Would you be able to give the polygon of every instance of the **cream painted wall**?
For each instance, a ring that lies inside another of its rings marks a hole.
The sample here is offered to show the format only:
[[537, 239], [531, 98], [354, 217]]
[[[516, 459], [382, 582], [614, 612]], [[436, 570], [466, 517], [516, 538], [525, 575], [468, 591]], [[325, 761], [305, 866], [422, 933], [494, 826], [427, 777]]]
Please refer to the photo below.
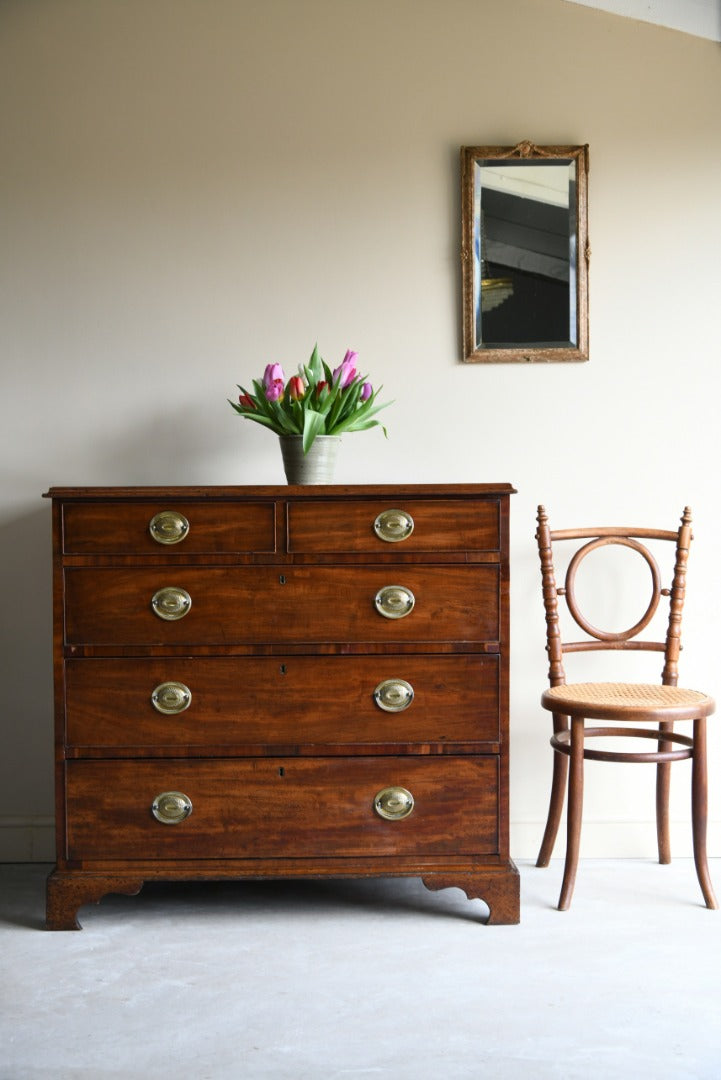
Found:
[[[351, 345], [396, 404], [387, 412], [390, 440], [375, 432], [345, 438], [339, 481], [512, 481], [519, 490], [512, 504], [512, 810], [514, 854], [532, 856], [541, 836], [550, 772], [547, 724], [536, 702], [544, 681], [543, 620], [533, 539], [536, 502], [545, 501], [559, 525], [579, 520], [653, 521], [673, 528], [685, 502], [694, 506], [697, 537], [689, 576], [684, 679], [720, 694], [718, 613], [721, 609], [717, 332], [721, 238], [721, 53], [718, 44], [554, 0], [126, 0], [5, 0], [0, 7], [0, 292], [3, 372], [0, 513], [3, 657], [0, 771], [0, 858], [48, 858], [52, 815], [49, 508], [39, 497], [50, 484], [270, 483], [283, 481], [273, 437], [235, 418], [224, 398], [270, 360], [294, 367], [317, 342], [331, 361]], [[460, 364], [458, 147], [516, 141], [590, 143], [591, 360], [585, 365], [480, 366]], [[653, 856], [652, 775], [635, 771], [644, 791], [630, 793], [628, 765], [612, 779], [593, 770], [588, 783], [584, 853]], [[689, 854], [688, 768], [678, 766], [674, 800], [676, 853]], [[712, 733], [712, 852], [721, 856], [721, 737]]]

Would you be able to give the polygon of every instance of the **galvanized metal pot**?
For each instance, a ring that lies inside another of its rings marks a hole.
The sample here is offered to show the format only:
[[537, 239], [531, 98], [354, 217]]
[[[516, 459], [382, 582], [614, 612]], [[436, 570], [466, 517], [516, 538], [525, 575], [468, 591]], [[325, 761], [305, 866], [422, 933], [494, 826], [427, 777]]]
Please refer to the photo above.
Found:
[[340, 436], [327, 436], [317, 436], [307, 454], [303, 454], [302, 436], [279, 436], [286, 478], [289, 484], [332, 484], [338, 447], [341, 441]]

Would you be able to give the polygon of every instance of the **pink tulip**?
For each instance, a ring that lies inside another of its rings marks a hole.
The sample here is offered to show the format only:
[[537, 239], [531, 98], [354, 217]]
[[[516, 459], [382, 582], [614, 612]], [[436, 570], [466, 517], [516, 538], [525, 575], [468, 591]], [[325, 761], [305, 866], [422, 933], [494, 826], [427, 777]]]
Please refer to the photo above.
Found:
[[268, 364], [265, 369], [263, 380], [263, 384], [267, 390], [273, 382], [280, 381], [283, 385], [285, 382], [285, 378], [282, 366], [279, 364]]
[[360, 400], [363, 402], [367, 401], [371, 396], [373, 392], [373, 387], [369, 382], [365, 382], [362, 386], [360, 396]]
[[267, 400], [272, 402], [281, 400], [284, 392], [284, 384], [282, 379], [274, 379], [266, 386], [265, 395]]
[[302, 399], [305, 393], [305, 385], [302, 379], [298, 376], [292, 376], [288, 382], [287, 390], [291, 399], [295, 401]]
[[333, 380], [334, 384], [340, 383], [341, 388], [345, 388], [352, 383], [357, 376], [357, 372], [355, 364], [355, 360], [357, 356], [357, 352], [351, 350], [347, 350], [344, 359], [339, 367], [334, 370], [333, 375]]

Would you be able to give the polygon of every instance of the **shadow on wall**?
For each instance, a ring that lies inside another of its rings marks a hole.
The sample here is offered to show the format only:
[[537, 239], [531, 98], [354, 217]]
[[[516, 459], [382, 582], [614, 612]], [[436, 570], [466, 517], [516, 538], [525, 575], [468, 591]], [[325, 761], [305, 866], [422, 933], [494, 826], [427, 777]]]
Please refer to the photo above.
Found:
[[248, 425], [239, 425], [223, 400], [206, 415], [188, 403], [179, 409], [174, 407], [137, 421], [134, 428], [116, 436], [111, 430], [98, 439], [89, 437], [87, 428], [64, 440], [62, 454], [48, 461], [45, 486], [30, 489], [36, 478], [13, 479], [12, 490], [24, 490], [23, 506], [32, 506], [37, 499], [37, 508], [0, 519], [0, 638], [4, 659], [0, 729], [3, 751], [0, 757], [0, 860], [33, 859], [46, 841], [53, 811], [52, 554], [51, 503], [41, 497], [50, 486], [258, 483], [280, 481], [280, 458], [272, 439], [266, 441], [268, 457], [262, 457]]
[[0, 605], [0, 637], [5, 665], [2, 680], [3, 707], [0, 711], [0, 734], [3, 750], [0, 760], [0, 819], [13, 819], [19, 828], [30, 827], [33, 819], [53, 814], [52, 596], [50, 504], [42, 505], [38, 490], [38, 509], [0, 524], [0, 554], [2, 601]]
[[[9, 490], [21, 494], [24, 509], [50, 487], [77, 486], [154, 486], [237, 483], [280, 482], [282, 471], [276, 437], [251, 422], [242, 420], [232, 411], [220, 392], [220, 401], [215, 394], [210, 402], [202, 395], [196, 404], [188, 401], [175, 403], [169, 393], [167, 406], [141, 415], [111, 414], [102, 418], [102, 430], [97, 428], [98, 420], [81, 412], [61, 431], [56, 431], [57, 445], [49, 447], [41, 477], [9, 477]], [[255, 469], [262, 467], [272, 478], [255, 480]], [[232, 396], [232, 384], [226, 396]]]
[[118, 418], [119, 430], [114, 430], [108, 425], [99, 436], [85, 433], [62, 461], [50, 464], [48, 483], [56, 486], [71, 485], [127, 486], [209, 484], [224, 482], [218, 475], [223, 461], [229, 454], [250, 457], [257, 442], [248, 429], [253, 425], [239, 420], [221, 396], [220, 401], [175, 404], [169, 394], [167, 408], [131, 420]]

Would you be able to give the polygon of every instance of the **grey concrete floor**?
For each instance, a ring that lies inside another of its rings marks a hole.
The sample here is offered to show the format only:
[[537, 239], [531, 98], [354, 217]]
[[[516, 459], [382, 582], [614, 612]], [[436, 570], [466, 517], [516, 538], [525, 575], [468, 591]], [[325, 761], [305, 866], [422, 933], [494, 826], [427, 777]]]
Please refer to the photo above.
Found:
[[[0, 1080], [338, 1080], [342, 1078], [562, 1080], [717, 1080], [721, 1075], [721, 914], [702, 907], [692, 862], [683, 859], [665, 867], [644, 860], [588, 861], [581, 864], [573, 907], [567, 914], [555, 911], [563, 864], [555, 861], [547, 871], [521, 861], [522, 922], [514, 927], [482, 925], [486, 907], [453, 889], [431, 894], [418, 879], [149, 885], [136, 897], [110, 897], [81, 911], [82, 933], [51, 933], [43, 931], [45, 865], [0, 866]], [[713, 860], [712, 874], [721, 885], [721, 860]]]

